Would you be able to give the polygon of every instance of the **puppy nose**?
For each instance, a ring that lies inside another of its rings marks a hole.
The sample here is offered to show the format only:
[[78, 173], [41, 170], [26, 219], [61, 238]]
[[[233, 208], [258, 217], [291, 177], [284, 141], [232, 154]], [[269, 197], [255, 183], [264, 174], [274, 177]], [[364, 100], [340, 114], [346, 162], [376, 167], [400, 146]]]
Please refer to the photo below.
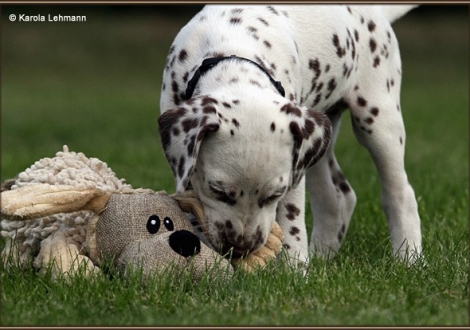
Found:
[[184, 257], [194, 256], [200, 253], [201, 249], [201, 244], [200, 240], [196, 235], [191, 232], [187, 230], [180, 230], [173, 233], [169, 236], [169, 244], [172, 249], [177, 253]]
[[250, 251], [249, 249], [239, 248], [232, 246], [226, 246], [222, 248], [222, 250], [224, 255], [227, 254], [231, 255], [233, 258], [237, 258], [246, 257]]
[[221, 251], [223, 255], [228, 254], [230, 255], [234, 258], [238, 258], [245, 257], [250, 253], [256, 248], [252, 243], [253, 242], [245, 242], [241, 240], [239, 240], [236, 242], [225, 239], [221, 245]]

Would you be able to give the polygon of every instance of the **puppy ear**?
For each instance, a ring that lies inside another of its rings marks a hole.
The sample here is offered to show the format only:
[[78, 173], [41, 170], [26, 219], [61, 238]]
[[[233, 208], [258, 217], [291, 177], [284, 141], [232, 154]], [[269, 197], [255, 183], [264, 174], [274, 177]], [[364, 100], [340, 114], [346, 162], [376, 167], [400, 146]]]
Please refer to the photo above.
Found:
[[160, 135], [165, 154], [174, 174], [177, 192], [183, 192], [187, 188], [196, 163], [201, 142], [205, 135], [209, 132], [215, 132], [219, 129], [220, 121], [216, 108], [218, 101], [208, 96], [201, 96], [189, 100], [183, 103], [177, 108], [164, 111], [158, 119]]
[[297, 106], [292, 103], [288, 103], [281, 108], [281, 112], [284, 111], [291, 117], [291, 121], [289, 125], [290, 132], [292, 133], [294, 140], [292, 179], [291, 183], [293, 188], [297, 186], [308, 169], [322, 158], [329, 145], [332, 134], [332, 126], [328, 117], [323, 113], [304, 107]]
[[111, 193], [106, 192], [98, 189], [80, 189], [73, 186], [59, 185], [38, 184], [36, 185], [24, 186], [14, 190], [10, 190], [1, 192], [1, 213], [3, 217], [13, 220], [27, 220], [34, 219], [54, 214], [73, 212], [83, 210], [90, 210], [97, 214], [101, 213], [105, 208], [110, 197]]

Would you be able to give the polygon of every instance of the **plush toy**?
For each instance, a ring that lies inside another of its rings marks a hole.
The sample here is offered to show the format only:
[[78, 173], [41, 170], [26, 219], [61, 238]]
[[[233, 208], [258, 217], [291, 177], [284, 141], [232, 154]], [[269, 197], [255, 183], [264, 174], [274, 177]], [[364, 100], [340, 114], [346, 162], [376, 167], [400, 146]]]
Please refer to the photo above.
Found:
[[[31, 256], [35, 257], [33, 265], [43, 271], [52, 264], [52, 276], [56, 279], [60, 274], [72, 275], [82, 266], [86, 273], [95, 273], [100, 271], [103, 260], [112, 260], [122, 274], [127, 274], [129, 269], [141, 269], [144, 278], [167, 269], [178, 273], [190, 271], [196, 282], [206, 273], [216, 276], [223, 274], [232, 275], [233, 269], [229, 262], [216, 252], [190, 222], [188, 215], [193, 214], [204, 230], [205, 226], [203, 206], [191, 192], [170, 196], [165, 191], [155, 192], [149, 189], [134, 189], [122, 179], [118, 179], [113, 171], [103, 162], [95, 158], [88, 158], [82, 153], [70, 152], [65, 145], [63, 152], [58, 152], [55, 157], [42, 159], [13, 179], [3, 182], [1, 196], [2, 236], [6, 238], [6, 245], [2, 253], [4, 262], [9, 255], [20, 265], [27, 266]], [[265, 246], [242, 260], [231, 259], [233, 266], [249, 271], [258, 266], [262, 267], [279, 253], [282, 247], [283, 234], [279, 226], [275, 226]]]

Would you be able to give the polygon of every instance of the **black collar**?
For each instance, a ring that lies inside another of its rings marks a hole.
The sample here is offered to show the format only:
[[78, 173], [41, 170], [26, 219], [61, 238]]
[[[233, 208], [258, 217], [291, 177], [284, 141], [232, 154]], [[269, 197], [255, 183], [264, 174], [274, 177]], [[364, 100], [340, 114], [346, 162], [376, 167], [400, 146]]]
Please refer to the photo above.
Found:
[[272, 77], [262, 66], [255, 62], [246, 58], [240, 57], [233, 55], [229, 57], [218, 57], [208, 58], [204, 60], [201, 65], [196, 71], [194, 75], [188, 83], [185, 95], [186, 100], [190, 99], [194, 92], [196, 86], [201, 76], [204, 74], [221, 61], [229, 59], [238, 59], [242, 60], [247, 61], [255, 65], [268, 76], [271, 82], [275, 87], [278, 92], [284, 97], [285, 93], [284, 89], [280, 81], [275, 81]]

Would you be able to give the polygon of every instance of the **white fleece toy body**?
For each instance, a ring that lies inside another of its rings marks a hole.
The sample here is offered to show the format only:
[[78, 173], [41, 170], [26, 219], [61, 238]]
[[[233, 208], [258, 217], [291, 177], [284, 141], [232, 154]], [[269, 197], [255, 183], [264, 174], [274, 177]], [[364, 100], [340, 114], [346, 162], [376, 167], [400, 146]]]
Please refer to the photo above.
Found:
[[[95, 216], [92, 211], [85, 210], [71, 213], [59, 213], [31, 220], [15, 220], [1, 219], [1, 235], [7, 238], [6, 247], [2, 252], [4, 257], [11, 255], [21, 266], [26, 266], [30, 257], [37, 254], [42, 245], [48, 251], [47, 245], [51, 244], [55, 236], [61, 237], [67, 245], [74, 246], [78, 251], [82, 251], [85, 247], [87, 223]], [[70, 152], [67, 146], [63, 146], [63, 151], [57, 153], [55, 158], [44, 158], [34, 163], [31, 167], [20, 173], [9, 189], [13, 190], [26, 186], [33, 186], [41, 183], [53, 185], [67, 185], [79, 188], [98, 188], [104, 191], [113, 192], [131, 190], [132, 186], [125, 183], [125, 179], [118, 179], [113, 171], [109, 168], [107, 164], [96, 158], [88, 158], [82, 153]], [[41, 263], [44, 256], [40, 255], [35, 259], [36, 264]]]

